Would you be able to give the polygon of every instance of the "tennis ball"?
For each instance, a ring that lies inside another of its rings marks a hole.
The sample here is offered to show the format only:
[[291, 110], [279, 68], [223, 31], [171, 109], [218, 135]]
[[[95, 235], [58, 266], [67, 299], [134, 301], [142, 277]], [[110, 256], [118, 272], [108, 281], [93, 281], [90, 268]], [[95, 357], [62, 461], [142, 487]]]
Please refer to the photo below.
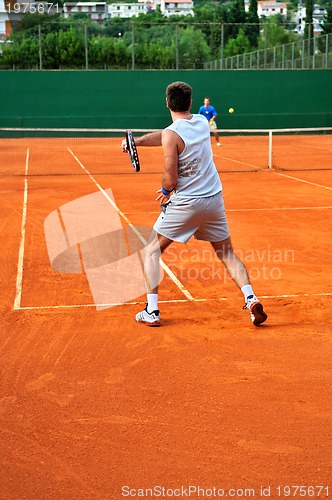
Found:
[[228, 112], [231, 114], [233, 114], [235, 110], [233, 109], [235, 108], [230, 107], [232, 108], [229, 108]]

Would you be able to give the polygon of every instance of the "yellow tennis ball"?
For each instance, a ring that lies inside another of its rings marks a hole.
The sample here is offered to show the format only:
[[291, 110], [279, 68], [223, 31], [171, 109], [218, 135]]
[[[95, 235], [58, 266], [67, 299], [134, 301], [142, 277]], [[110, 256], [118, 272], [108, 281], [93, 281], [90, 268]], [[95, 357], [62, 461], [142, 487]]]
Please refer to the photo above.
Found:
[[235, 110], [233, 109], [235, 108], [230, 107], [232, 108], [229, 108], [228, 112], [231, 114], [233, 114]]

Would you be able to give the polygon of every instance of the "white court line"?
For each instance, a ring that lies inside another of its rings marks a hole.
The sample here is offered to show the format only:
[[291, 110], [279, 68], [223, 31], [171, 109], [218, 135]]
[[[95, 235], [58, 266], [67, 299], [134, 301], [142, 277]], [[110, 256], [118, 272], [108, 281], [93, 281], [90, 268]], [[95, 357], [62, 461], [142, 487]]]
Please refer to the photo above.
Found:
[[244, 165], [248, 165], [250, 167], [261, 170], [263, 168], [256, 165], [252, 165], [246, 162], [244, 162], [230, 158], [228, 157], [215, 154], [212, 155], [215, 156], [215, 157], [227, 160]]
[[[56, 309], [73, 309], [78, 308], [101, 307], [123, 306], [134, 305], [145, 305], [147, 302], [137, 301], [135, 302], [118, 303], [102, 304], [83, 304], [67, 305], [45, 306], [27, 306], [19, 307], [20, 310], [36, 310], [45, 309], [49, 310]], [[308, 293], [298, 294], [265, 295], [260, 296], [261, 299], [265, 299], [290, 298], [301, 298], [324, 297], [328, 297], [332, 296], [332, 292], [326, 292], [328, 293], [306, 294]], [[221, 297], [216, 299], [210, 298], [205, 298], [189, 300], [190, 299], [164, 300], [159, 300], [159, 303], [172, 303], [177, 304], [199, 302], [208, 302], [225, 301], [234, 300], [234, 297], [230, 298]], [[244, 301], [242, 298], [240, 300]]]
[[235, 209], [226, 209], [226, 212], [237, 212], [256, 211], [281, 211], [302, 210], [309, 210], [313, 209], [314, 210], [327, 209], [331, 209], [332, 207], [332, 206], [316, 206], [312, 207], [282, 207], [262, 208], [255, 208]]
[[[312, 207], [281, 207], [259, 208], [254, 208], [232, 209], [227, 209], [226, 207], [226, 212], [236, 212], [259, 211], [281, 211], [304, 210], [315, 210], [328, 209], [332, 209], [332, 206], [316, 206]], [[137, 213], [150, 214], [158, 214], [161, 212], [159, 211], [152, 211], [148, 212], [144, 211], [145, 212], [134, 211], [136, 212], [125, 212], [126, 215], [137, 214]]]
[[274, 173], [280, 176], [281, 176], [301, 182], [311, 185], [329, 190], [332, 190], [332, 187], [330, 187], [323, 185], [315, 183], [308, 181], [295, 177], [277, 172], [274, 169]]
[[[77, 162], [90, 178], [93, 182], [98, 188], [113, 207], [126, 222], [129, 226], [142, 242], [146, 246], [147, 242], [140, 232], [136, 228], [130, 221], [126, 216], [118, 207], [111, 198], [85, 167], [75, 154], [71, 150], [68, 146], [68, 150]], [[160, 265], [176, 285], [187, 298], [189, 300], [194, 300], [193, 296], [189, 292], [170, 269], [161, 259], [160, 261]]]
[[28, 190], [28, 179], [29, 153], [29, 149], [28, 147], [26, 155], [25, 172], [24, 191], [23, 206], [21, 226], [21, 237], [19, 249], [17, 270], [16, 285], [16, 292], [14, 302], [14, 310], [22, 308], [21, 307], [22, 286], [23, 276], [24, 252], [25, 244], [25, 230], [27, 214]]

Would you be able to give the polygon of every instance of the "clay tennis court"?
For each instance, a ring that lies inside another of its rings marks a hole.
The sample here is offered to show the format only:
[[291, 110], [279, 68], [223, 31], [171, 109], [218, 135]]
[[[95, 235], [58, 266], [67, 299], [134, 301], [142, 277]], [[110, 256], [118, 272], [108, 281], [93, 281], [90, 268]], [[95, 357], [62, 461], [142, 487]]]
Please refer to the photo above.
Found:
[[[134, 226], [152, 226], [159, 212], [154, 193], [160, 186], [160, 173], [133, 173], [125, 155], [119, 159], [118, 140], [105, 145], [89, 139], [79, 143], [66, 139], [56, 140], [13, 139], [1, 141], [1, 212], [1, 390], [0, 401], [1, 435], [1, 499], [116, 499], [149, 496], [147, 489], [165, 488], [163, 497], [186, 497], [191, 485], [190, 498], [214, 497], [258, 497], [283, 498], [315, 497], [326, 498], [332, 495], [331, 422], [332, 415], [331, 226], [332, 194], [331, 145], [319, 143], [321, 163], [314, 164], [318, 156], [300, 147], [302, 167], [314, 167], [306, 172], [296, 163], [293, 170], [283, 171], [263, 168], [261, 155], [252, 156], [233, 141], [214, 152], [217, 166], [221, 161], [228, 171], [221, 173], [226, 208], [234, 247], [245, 262], [255, 289], [270, 317], [260, 329], [252, 326], [241, 295], [212, 254], [208, 244], [192, 240], [186, 245], [174, 244], [163, 256], [168, 269], [160, 288], [161, 328], [153, 329], [135, 323], [134, 316], [144, 305], [144, 295], [129, 303], [97, 311], [85, 275], [53, 271], [45, 244], [44, 221], [49, 214], [70, 201], [109, 188], [119, 209]], [[159, 151], [141, 151], [142, 170], [162, 165]], [[128, 174], [103, 175], [113, 159], [128, 166]], [[235, 160], [243, 162], [242, 172], [235, 171]], [[45, 175], [53, 171], [74, 175]], [[284, 144], [279, 153], [288, 156]]]

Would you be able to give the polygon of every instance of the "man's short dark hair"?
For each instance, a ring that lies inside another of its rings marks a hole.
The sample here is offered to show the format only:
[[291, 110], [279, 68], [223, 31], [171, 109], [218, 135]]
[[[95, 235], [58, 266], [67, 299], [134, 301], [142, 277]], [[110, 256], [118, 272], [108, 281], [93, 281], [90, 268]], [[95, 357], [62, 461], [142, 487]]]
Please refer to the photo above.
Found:
[[167, 86], [166, 92], [167, 104], [170, 110], [176, 112], [188, 111], [190, 109], [192, 96], [192, 88], [187, 83], [183, 82], [175, 82]]

